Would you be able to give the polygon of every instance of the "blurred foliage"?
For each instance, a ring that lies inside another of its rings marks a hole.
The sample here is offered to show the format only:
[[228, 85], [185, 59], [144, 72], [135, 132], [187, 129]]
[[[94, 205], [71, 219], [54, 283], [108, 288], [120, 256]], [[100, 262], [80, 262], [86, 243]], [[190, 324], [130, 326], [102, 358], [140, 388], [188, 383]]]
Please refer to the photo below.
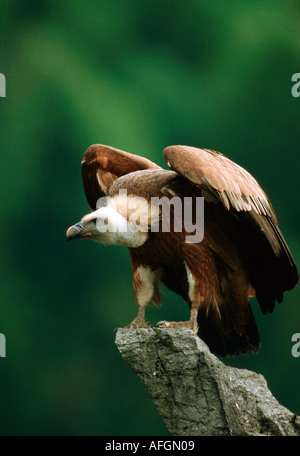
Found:
[[[7, 79], [7, 97], [0, 99], [1, 188], [0, 251], [1, 294], [0, 329], [7, 339], [7, 358], [0, 358], [0, 435], [169, 435], [141, 383], [123, 362], [114, 345], [114, 329], [129, 323], [136, 314], [131, 281], [130, 259], [126, 249], [100, 246], [87, 242], [66, 243], [65, 229], [80, 219], [88, 210], [80, 178], [80, 163], [84, 150], [92, 143], [108, 144], [149, 158], [165, 167], [161, 151], [170, 144], [185, 144], [218, 150], [248, 169], [259, 181], [269, 196], [277, 213], [280, 226], [296, 260], [300, 264], [299, 210], [299, 120], [300, 100], [291, 96], [291, 76], [299, 70], [299, 41], [300, 6], [298, 1], [234, 0], [230, 2], [195, 0], [184, 2], [177, 0], [142, 2], [135, 0], [60, 2], [56, 0], [0, 0], [0, 70]], [[293, 412], [300, 414], [299, 374], [300, 360], [291, 356], [291, 336], [300, 330], [299, 288], [288, 294], [272, 315], [262, 316], [254, 299], [253, 306], [262, 338], [261, 354], [224, 359], [226, 363], [263, 373], [274, 396]], [[150, 309], [149, 314], [154, 322], [163, 318], [180, 319], [186, 316], [188, 306], [179, 298], [166, 290], [161, 311]]]

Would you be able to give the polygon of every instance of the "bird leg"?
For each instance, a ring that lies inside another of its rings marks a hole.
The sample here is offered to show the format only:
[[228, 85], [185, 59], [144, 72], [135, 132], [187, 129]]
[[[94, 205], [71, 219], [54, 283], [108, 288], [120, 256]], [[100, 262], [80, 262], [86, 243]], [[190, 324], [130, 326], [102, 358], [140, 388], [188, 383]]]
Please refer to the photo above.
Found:
[[172, 321], [173, 322], [163, 321], [158, 323], [159, 327], [162, 328], [185, 328], [193, 330], [196, 334], [198, 332], [198, 328], [197, 317], [198, 313], [199, 305], [192, 305], [191, 310], [191, 315], [190, 320], [186, 321], [180, 321], [176, 322]]
[[144, 266], [134, 262], [133, 254], [131, 254], [132, 260], [132, 270], [133, 284], [135, 299], [136, 303], [138, 307], [138, 313], [136, 317], [127, 328], [150, 328], [151, 324], [145, 320], [145, 309], [149, 302], [154, 302], [158, 304], [160, 301], [159, 296], [159, 292], [157, 287], [158, 281], [161, 275], [161, 271], [152, 270], [149, 266]]
[[138, 309], [138, 313], [137, 315], [131, 323], [128, 326], [124, 327], [130, 329], [145, 328], [150, 328], [151, 326], [151, 324], [145, 320], [145, 306], [139, 306]]

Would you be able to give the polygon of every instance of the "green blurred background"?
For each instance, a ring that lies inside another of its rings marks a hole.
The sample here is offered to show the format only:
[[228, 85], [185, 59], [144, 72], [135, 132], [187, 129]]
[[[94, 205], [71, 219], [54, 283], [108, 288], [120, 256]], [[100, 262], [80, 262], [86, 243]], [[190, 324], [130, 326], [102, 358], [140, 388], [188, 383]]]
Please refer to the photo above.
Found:
[[[173, 0], [142, 2], [137, 0], [121, 1], [0, 0], [0, 70], [7, 79], [7, 98], [0, 98], [1, 192], [1, 218], [0, 271], [1, 283], [0, 330], [7, 338], [7, 358], [0, 358], [0, 435], [169, 435], [167, 430], [139, 380], [123, 361], [114, 344], [114, 329], [128, 324], [136, 314], [131, 279], [130, 259], [127, 249], [100, 246], [87, 241], [66, 243], [65, 230], [88, 212], [80, 175], [80, 161], [89, 144], [102, 143], [145, 156], [163, 166], [162, 150], [170, 144], [183, 144], [218, 150], [250, 171], [268, 194], [277, 213], [280, 226], [298, 264], [300, 260], [299, 214], [300, 100], [291, 96], [291, 76], [299, 70], [300, 39], [300, 1], [235, 0], [231, 1]], [[261, 354], [224, 359], [225, 363], [263, 373], [276, 399], [296, 414], [300, 414], [300, 359], [291, 356], [291, 336], [300, 330], [299, 287], [288, 294], [272, 315], [262, 316], [255, 301], [253, 306], [262, 338]], [[187, 315], [187, 304], [166, 290], [162, 310], [149, 310], [149, 318], [155, 322], [161, 319], [181, 319]]]

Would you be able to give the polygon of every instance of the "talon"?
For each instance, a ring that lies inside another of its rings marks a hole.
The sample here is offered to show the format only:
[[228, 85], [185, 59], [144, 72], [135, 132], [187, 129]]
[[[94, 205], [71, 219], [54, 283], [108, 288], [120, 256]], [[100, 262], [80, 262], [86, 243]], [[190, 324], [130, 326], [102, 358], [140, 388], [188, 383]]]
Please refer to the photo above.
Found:
[[145, 328], [151, 328], [151, 323], [147, 322], [145, 318], [145, 306], [139, 306], [138, 314], [137, 315], [129, 325], [124, 328], [126, 328], [130, 329]]
[[160, 328], [175, 328], [176, 322], [162, 321], [161, 321], [156, 324], [158, 324]]
[[160, 321], [159, 320], [156, 324], [156, 326], [160, 326], [168, 322], [165, 321], [163, 320]]
[[156, 324], [158, 324], [160, 328], [184, 328], [193, 330], [196, 334], [198, 331], [198, 326], [196, 322], [196, 324], [192, 321], [190, 320], [188, 321], [171, 322], [165, 321], [161, 321]]
[[151, 328], [151, 323], [150, 323], [145, 320], [139, 320], [135, 319], [128, 325], [124, 328], [130, 329], [147, 328]]

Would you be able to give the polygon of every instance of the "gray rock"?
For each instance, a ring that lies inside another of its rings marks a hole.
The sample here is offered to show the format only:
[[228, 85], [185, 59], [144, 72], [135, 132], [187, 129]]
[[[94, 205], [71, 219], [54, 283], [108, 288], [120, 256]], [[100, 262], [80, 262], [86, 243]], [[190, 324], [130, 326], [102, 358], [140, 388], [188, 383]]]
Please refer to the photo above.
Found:
[[300, 435], [300, 418], [278, 403], [267, 387], [267, 383], [262, 375], [246, 370], [226, 366], [212, 354], [206, 344], [192, 331], [187, 329], [152, 328], [150, 329], [118, 329], [116, 336], [116, 344], [123, 358], [133, 370], [140, 377], [165, 423], [171, 435], [178, 436], [261, 435], [278, 435], [291, 436]]

